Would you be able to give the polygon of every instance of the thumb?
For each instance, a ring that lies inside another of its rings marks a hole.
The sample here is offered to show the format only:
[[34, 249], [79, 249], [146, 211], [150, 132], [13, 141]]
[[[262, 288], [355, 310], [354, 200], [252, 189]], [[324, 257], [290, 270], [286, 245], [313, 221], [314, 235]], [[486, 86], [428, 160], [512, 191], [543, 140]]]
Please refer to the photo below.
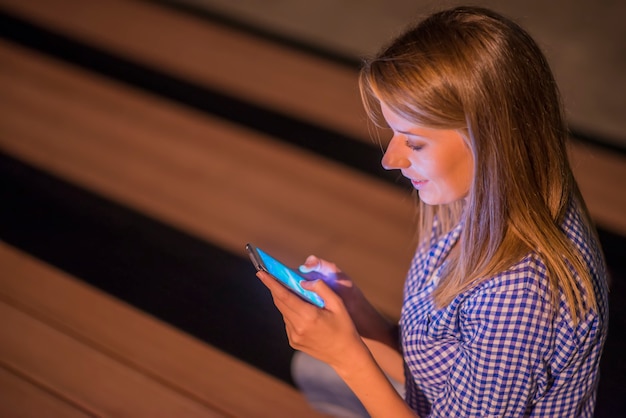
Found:
[[305, 273], [315, 272], [320, 273], [326, 276], [334, 277], [341, 273], [341, 271], [335, 263], [327, 261], [318, 257], [314, 255], [309, 255], [306, 260], [304, 264], [299, 267], [300, 272]]
[[307, 273], [315, 271], [319, 271], [320, 267], [321, 269], [322, 264], [321, 260], [317, 257], [313, 255], [309, 255], [311, 256], [308, 256], [303, 265], [299, 266], [299, 270], [303, 273]]

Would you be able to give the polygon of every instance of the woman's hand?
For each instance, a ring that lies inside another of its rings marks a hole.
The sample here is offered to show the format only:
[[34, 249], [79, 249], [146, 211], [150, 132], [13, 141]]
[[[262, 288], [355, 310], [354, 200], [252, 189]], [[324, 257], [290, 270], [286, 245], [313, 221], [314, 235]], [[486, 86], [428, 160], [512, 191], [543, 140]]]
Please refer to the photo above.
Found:
[[322, 280], [336, 293], [340, 296], [358, 331], [361, 336], [370, 340], [377, 341], [399, 352], [396, 326], [382, 316], [369, 302], [361, 291], [347, 275], [338, 268], [336, 264], [311, 255], [299, 269], [308, 280]]
[[336, 368], [350, 368], [351, 353], [367, 351], [341, 298], [324, 280], [303, 281], [302, 286], [306, 289], [316, 293], [325, 301], [325, 307], [321, 309], [305, 301], [284, 287], [268, 274], [261, 271], [256, 275], [271, 292], [275, 304], [281, 313], [284, 320], [287, 334], [291, 347], [304, 352]]
[[[311, 280], [301, 282], [303, 287], [318, 294], [325, 301], [325, 308], [320, 308], [305, 301], [285, 287], [267, 273], [261, 271], [257, 272], [257, 276], [271, 292], [275, 304], [283, 316], [290, 345], [295, 349], [302, 351], [330, 365], [354, 392], [373, 416], [416, 417], [390, 383], [374, 357], [359, 334], [341, 295], [355, 303], [356, 315], [364, 323], [369, 319], [375, 321], [366, 329], [380, 334], [384, 338], [375, 340], [392, 347], [387, 342], [393, 340], [389, 324], [365, 299], [349, 278], [342, 273], [335, 265], [313, 257], [309, 257], [303, 269]], [[402, 364], [401, 357], [398, 352], [396, 364], [401, 368]], [[315, 273], [323, 276], [314, 279]]]
[[354, 304], [356, 304], [359, 298], [363, 298], [363, 295], [350, 278], [338, 268], [336, 264], [319, 258], [311, 254], [299, 268], [299, 271], [309, 280], [322, 280], [336, 293], [340, 296], [349, 312], [352, 310]]
[[302, 285], [305, 289], [313, 291], [325, 301], [325, 308], [320, 308], [305, 301], [285, 287], [267, 273], [260, 271], [256, 275], [270, 290], [275, 304], [283, 316], [290, 345], [294, 348], [304, 352], [330, 365], [352, 390], [361, 401], [372, 416], [416, 417], [391, 384], [359, 335], [341, 298], [324, 280], [303, 281]]

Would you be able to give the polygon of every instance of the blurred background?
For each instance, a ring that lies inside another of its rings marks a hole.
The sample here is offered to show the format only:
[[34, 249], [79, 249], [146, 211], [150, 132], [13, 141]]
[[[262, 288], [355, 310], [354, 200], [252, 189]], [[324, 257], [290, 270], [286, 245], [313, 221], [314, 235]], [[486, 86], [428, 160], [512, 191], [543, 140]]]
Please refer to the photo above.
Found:
[[[588, 0], [524, 1], [479, 1], [470, 4], [491, 8], [513, 18], [533, 35], [548, 56], [562, 91], [566, 107], [574, 130], [622, 148], [626, 147], [624, 113], [626, 106], [626, 81], [623, 75], [626, 71], [625, 44], [626, 28], [620, 23], [626, 14], [626, 3], [618, 1], [604, 1], [599, 3]], [[177, 0], [169, 2], [225, 17], [266, 32], [319, 49], [356, 62], [362, 57], [371, 55], [407, 25], [435, 11], [468, 3], [457, 0], [390, 0], [339, 1], [323, 0], [314, 2], [300, 1], [267, 1], [243, 0], [235, 2], [223, 0]]]
[[[295, 267], [311, 252], [336, 262], [358, 282], [372, 302], [388, 317], [398, 319], [403, 279], [413, 248], [413, 197], [403, 180], [380, 169], [381, 146], [373, 140], [359, 101], [356, 79], [360, 59], [374, 53], [406, 25], [444, 7], [463, 3], [455, 1], [328, 1], [114, 0], [93, 3], [74, 0], [0, 1], [0, 346], [0, 411], [3, 416], [91, 416], [315, 416], [293, 386], [288, 368], [291, 355], [281, 320], [244, 253], [245, 242], [253, 242]], [[531, 32], [547, 54], [562, 91], [571, 131], [571, 154], [574, 171], [598, 227], [612, 275], [610, 332], [601, 366], [602, 375], [596, 417], [614, 417], [626, 415], [625, 313], [626, 185], [626, 98], [625, 3], [580, 1], [476, 2], [512, 17]]]

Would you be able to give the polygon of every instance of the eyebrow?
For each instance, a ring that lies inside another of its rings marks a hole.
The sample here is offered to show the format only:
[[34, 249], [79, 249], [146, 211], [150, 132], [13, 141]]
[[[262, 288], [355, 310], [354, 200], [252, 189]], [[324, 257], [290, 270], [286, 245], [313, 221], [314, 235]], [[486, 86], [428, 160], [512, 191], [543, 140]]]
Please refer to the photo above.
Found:
[[399, 130], [394, 129], [390, 127], [390, 129], [394, 131], [395, 132], [402, 134], [409, 135], [415, 135], [415, 134], [409, 131]]
[[423, 135], [416, 133], [408, 131], [403, 131], [399, 130], [395, 132], [397, 132], [401, 134], [407, 135], [409, 136], [416, 137], [424, 139], [427, 139], [427, 137]]

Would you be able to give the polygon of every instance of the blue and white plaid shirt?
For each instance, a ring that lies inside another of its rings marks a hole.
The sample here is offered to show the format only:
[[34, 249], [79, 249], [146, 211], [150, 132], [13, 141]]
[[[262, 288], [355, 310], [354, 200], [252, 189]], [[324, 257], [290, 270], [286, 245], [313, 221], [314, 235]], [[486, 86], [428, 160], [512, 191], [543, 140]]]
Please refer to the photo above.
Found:
[[444, 234], [435, 223], [429, 246], [422, 246], [414, 256], [405, 286], [404, 301], [400, 324], [405, 363], [407, 403], [422, 417], [592, 417], [599, 379], [598, 370], [600, 357], [608, 326], [607, 273], [601, 254], [594, 240], [582, 222], [576, 206], [572, 205], [561, 228], [581, 252], [593, 275], [598, 311], [591, 311], [574, 326], [563, 296], [557, 316], [552, 315], [545, 265], [536, 253], [530, 253], [517, 264], [487, 280], [475, 288], [459, 295], [446, 307], [439, 310], [434, 307], [431, 294], [437, 283], [442, 265], [461, 232], [461, 225]]

